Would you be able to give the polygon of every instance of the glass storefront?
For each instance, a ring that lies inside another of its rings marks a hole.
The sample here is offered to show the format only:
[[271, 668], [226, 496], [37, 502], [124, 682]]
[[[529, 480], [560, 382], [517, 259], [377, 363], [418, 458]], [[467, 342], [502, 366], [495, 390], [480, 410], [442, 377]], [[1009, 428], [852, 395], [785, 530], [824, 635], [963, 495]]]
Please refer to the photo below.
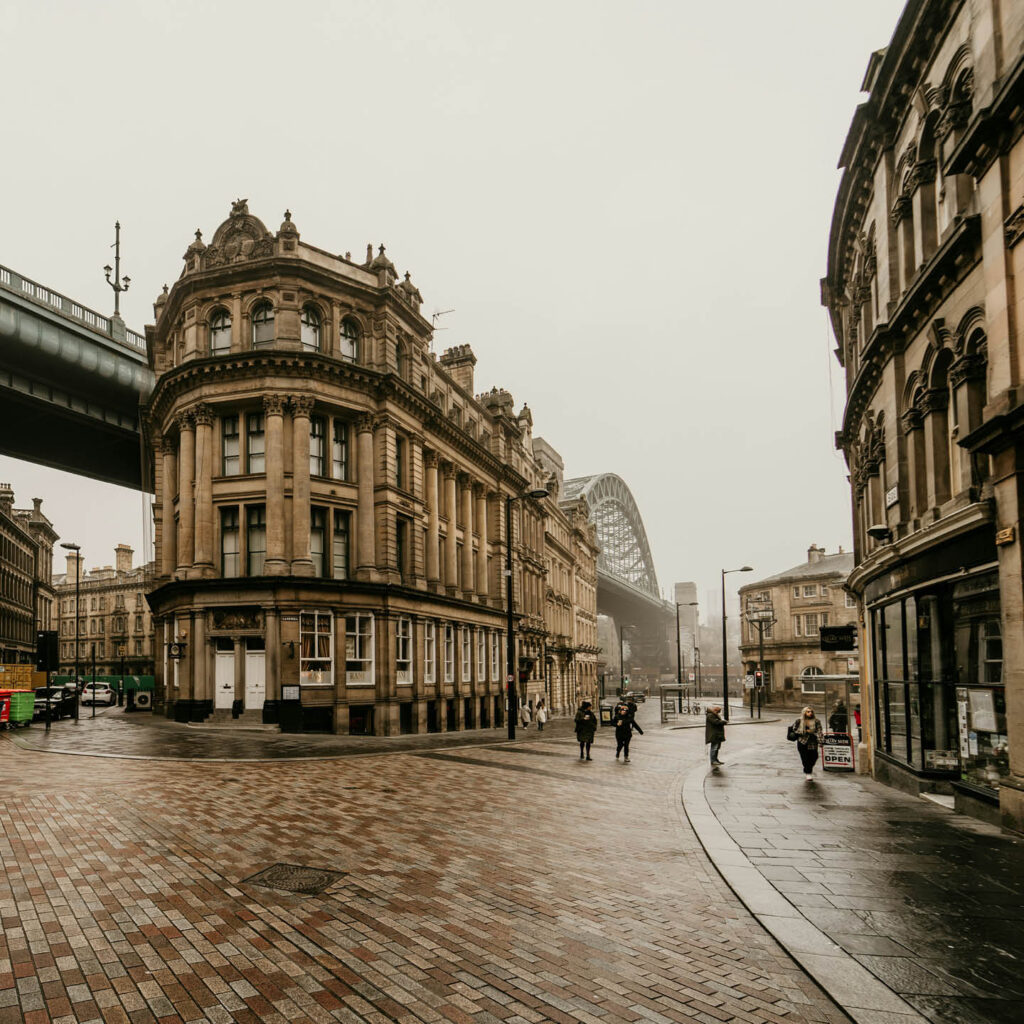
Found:
[[990, 569], [960, 579], [926, 586], [905, 597], [876, 606], [871, 610], [875, 680], [876, 747], [892, 758], [924, 773], [946, 773], [991, 790], [998, 788], [1000, 778], [1008, 772], [1005, 695], [1002, 679], [1002, 649], [997, 572]]

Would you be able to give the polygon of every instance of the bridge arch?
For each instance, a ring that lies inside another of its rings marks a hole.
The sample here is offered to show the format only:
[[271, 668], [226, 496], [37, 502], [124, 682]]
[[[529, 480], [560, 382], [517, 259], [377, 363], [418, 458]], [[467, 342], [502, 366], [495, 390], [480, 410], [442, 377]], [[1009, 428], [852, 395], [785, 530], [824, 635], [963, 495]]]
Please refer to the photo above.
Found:
[[565, 481], [562, 494], [563, 498], [585, 497], [590, 510], [590, 519], [595, 525], [601, 550], [598, 559], [598, 571], [612, 577], [651, 598], [660, 601], [660, 597], [654, 563], [646, 533], [637, 504], [624, 480], [616, 474], [604, 473]]

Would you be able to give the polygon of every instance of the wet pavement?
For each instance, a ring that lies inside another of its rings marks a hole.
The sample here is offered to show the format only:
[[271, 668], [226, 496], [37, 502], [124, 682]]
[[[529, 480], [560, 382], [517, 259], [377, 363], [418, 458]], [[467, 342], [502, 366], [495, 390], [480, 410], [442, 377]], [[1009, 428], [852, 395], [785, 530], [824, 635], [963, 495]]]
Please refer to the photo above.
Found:
[[[891, 789], [862, 776], [816, 772], [813, 783], [804, 782], [796, 753], [780, 727], [757, 733], [758, 746], [736, 753], [724, 769], [704, 779], [704, 794], [718, 822], [764, 879], [811, 924], [928, 1020], [941, 1024], [1018, 1024], [1024, 1020], [1024, 838]], [[824, 971], [849, 969], [837, 958], [815, 962]]]
[[[120, 714], [55, 726], [48, 738], [38, 729], [0, 735], [4, 801], [0, 847], [0, 1024], [181, 1024], [455, 1021], [464, 1024], [667, 1022], [840, 1022], [848, 1019], [751, 916], [720, 877], [685, 820], [680, 800], [682, 779], [706, 757], [701, 729], [650, 729], [634, 743], [632, 765], [617, 764], [608, 730], [599, 734], [592, 762], [581, 762], [567, 723], [521, 732], [516, 744], [456, 734], [426, 746], [375, 754], [368, 741], [327, 746], [327, 758], [283, 760], [281, 739], [302, 746], [308, 738], [170, 730], [147, 716]], [[207, 756], [194, 760], [147, 759], [139, 750], [191, 755], [197, 742]], [[217, 761], [233, 750], [275, 752], [263, 760]], [[78, 748], [107, 758], [56, 754]]]

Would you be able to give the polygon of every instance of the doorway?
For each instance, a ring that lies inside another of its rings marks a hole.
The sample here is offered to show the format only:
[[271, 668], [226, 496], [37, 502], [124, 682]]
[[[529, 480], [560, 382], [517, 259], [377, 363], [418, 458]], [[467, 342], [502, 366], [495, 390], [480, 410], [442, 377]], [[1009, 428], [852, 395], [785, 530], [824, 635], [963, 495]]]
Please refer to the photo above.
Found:
[[231, 710], [235, 699], [235, 656], [233, 647], [229, 650], [223, 650], [218, 646], [215, 655], [215, 667], [214, 706], [215, 710]]
[[244, 706], [246, 710], [255, 711], [262, 711], [266, 696], [265, 667], [265, 653], [263, 649], [263, 641], [260, 639], [258, 648], [252, 642], [248, 642], [245, 654], [245, 699]]

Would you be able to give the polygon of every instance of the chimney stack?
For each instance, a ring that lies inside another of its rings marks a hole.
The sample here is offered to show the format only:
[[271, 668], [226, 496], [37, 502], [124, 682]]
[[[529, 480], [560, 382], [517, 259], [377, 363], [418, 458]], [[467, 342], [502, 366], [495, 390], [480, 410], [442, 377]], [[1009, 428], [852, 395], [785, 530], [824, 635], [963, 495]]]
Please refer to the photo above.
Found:
[[825, 553], [824, 549], [820, 548], [815, 544], [812, 544], [808, 550], [808, 563], [814, 564], [820, 561], [823, 557]]
[[10, 515], [12, 511], [14, 498], [14, 493], [9, 483], [0, 483], [0, 512]]
[[66, 556], [66, 572], [67, 582], [73, 582], [77, 579], [81, 579], [80, 575], [81, 571], [80, 566], [82, 559], [80, 552], [73, 551], [69, 551]]
[[440, 364], [452, 378], [454, 382], [468, 394], [473, 395], [474, 366], [477, 360], [469, 344], [464, 344], [446, 350], [439, 359]]
[[115, 549], [116, 563], [116, 570], [120, 573], [127, 573], [131, 571], [134, 551], [133, 548], [125, 544], [119, 544]]

